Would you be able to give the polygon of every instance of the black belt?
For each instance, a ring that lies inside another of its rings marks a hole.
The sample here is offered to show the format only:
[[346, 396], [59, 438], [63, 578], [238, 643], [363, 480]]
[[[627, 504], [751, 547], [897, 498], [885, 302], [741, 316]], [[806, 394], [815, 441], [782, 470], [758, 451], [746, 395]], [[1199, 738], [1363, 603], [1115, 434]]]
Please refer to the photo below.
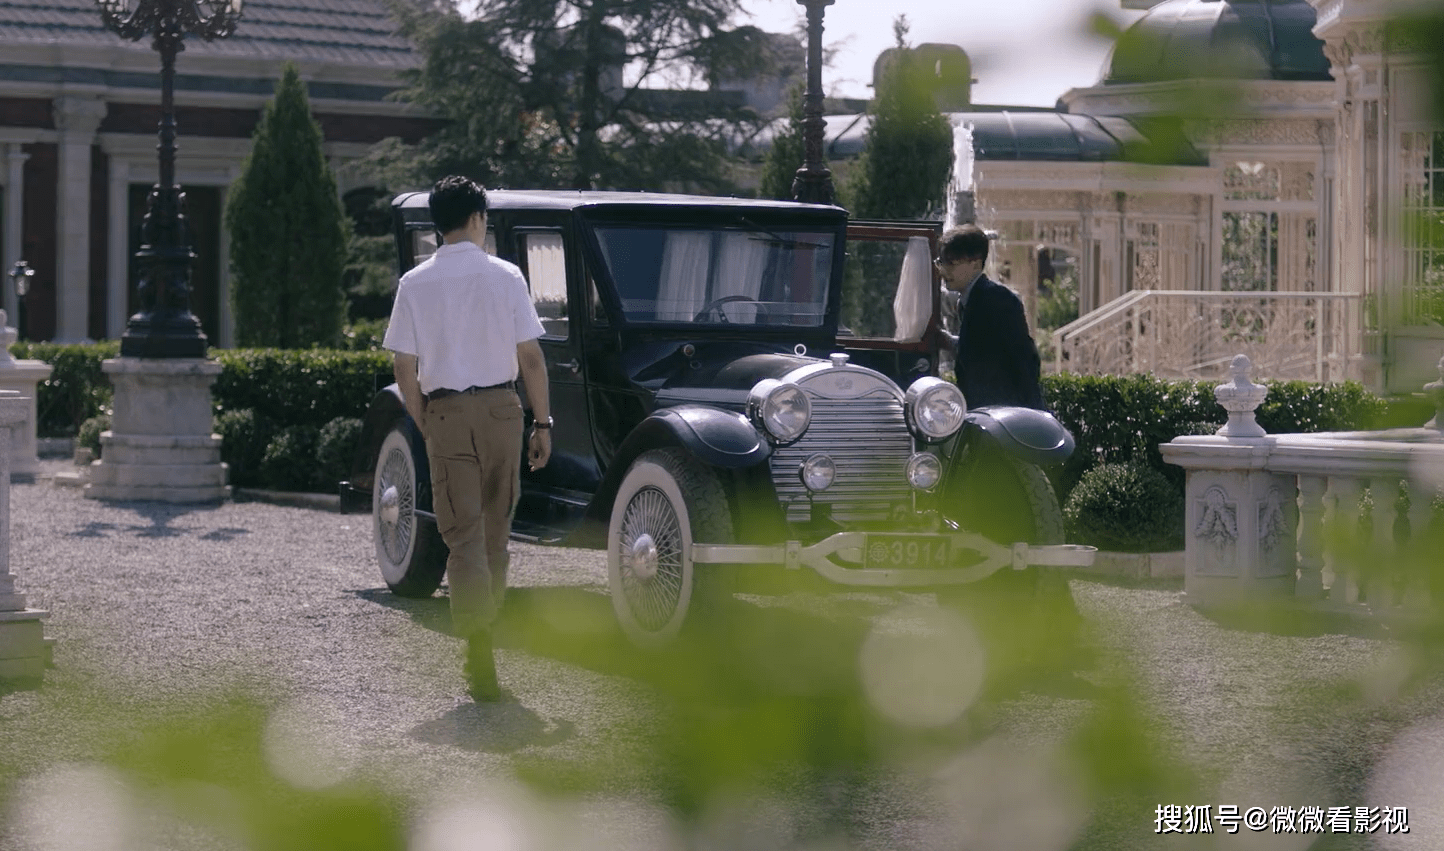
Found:
[[512, 380], [486, 386], [472, 386], [462, 390], [456, 390], [445, 388], [440, 388], [424, 395], [424, 399], [428, 402], [454, 395], [463, 394], [472, 394], [484, 391], [503, 389], [515, 390], [517, 381]]

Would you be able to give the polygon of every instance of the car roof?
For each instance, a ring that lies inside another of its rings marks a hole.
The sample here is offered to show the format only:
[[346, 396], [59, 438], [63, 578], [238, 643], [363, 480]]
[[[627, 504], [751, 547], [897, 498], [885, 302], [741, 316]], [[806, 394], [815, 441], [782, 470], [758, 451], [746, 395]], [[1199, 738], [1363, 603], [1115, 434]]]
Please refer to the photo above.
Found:
[[[842, 212], [841, 208], [830, 205], [807, 204], [778, 200], [647, 192], [595, 190], [517, 190], [496, 189], [487, 191], [487, 206], [491, 209], [535, 209], [570, 210], [584, 207], [629, 206], [743, 208], [769, 208], [781, 211], [808, 211], [831, 210]], [[399, 193], [392, 202], [394, 207], [409, 209], [427, 209], [429, 197], [429, 191]]]

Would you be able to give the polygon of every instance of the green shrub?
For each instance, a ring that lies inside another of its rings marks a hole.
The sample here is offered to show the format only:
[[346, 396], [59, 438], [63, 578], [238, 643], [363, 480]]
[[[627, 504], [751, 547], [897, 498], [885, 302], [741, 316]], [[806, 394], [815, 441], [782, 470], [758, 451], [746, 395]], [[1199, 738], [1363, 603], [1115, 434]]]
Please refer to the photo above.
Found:
[[384, 352], [347, 352], [323, 349], [290, 350], [270, 349], [216, 350], [213, 355], [223, 368], [211, 390], [218, 411], [252, 409], [260, 419], [287, 425], [307, 425], [317, 430], [337, 417], [362, 417], [376, 391], [393, 382], [391, 354]]
[[95, 458], [99, 458], [101, 453], [101, 433], [110, 429], [111, 421], [109, 415], [98, 415], [86, 419], [79, 427], [76, 439], [77, 446], [90, 449]]
[[40, 342], [18, 342], [10, 346], [10, 353], [17, 359], [30, 359], [43, 361], [52, 367], [52, 374], [37, 386], [37, 437], [71, 437], [77, 435], [80, 425], [88, 419], [106, 412], [112, 397], [112, 385], [102, 370], [102, 361], [119, 356], [119, 341], [104, 341], [90, 344], [63, 344]]
[[261, 476], [264, 487], [281, 490], [308, 491], [319, 486], [321, 475], [317, 454], [319, 430], [309, 425], [293, 425], [281, 429], [271, 440], [267, 446], [261, 463]]
[[1107, 550], [1134, 552], [1181, 549], [1183, 545], [1183, 500], [1181, 490], [1156, 470], [1141, 464], [1104, 464], [1086, 471], [1064, 505], [1064, 519], [1070, 541], [1089, 544]]
[[320, 487], [323, 491], [330, 492], [336, 483], [350, 475], [353, 460], [360, 442], [363, 425], [362, 419], [351, 417], [337, 417], [320, 430], [317, 453], [321, 475]]
[[[1219, 381], [1166, 381], [1149, 375], [1101, 376], [1059, 374], [1042, 377], [1044, 400], [1063, 425], [1075, 436], [1076, 448], [1072, 458], [1052, 472], [1057, 491], [1064, 500], [1087, 471], [1100, 464], [1140, 462], [1161, 473], [1181, 489], [1185, 477], [1182, 469], [1164, 462], [1157, 446], [1178, 436], [1198, 433], [1202, 423], [1221, 423], [1227, 418], [1212, 393]], [[1357, 383], [1311, 384], [1304, 382], [1266, 382], [1270, 393], [1257, 413], [1260, 424], [1271, 433], [1296, 433], [1374, 428], [1389, 406]], [[1215, 426], [1202, 433], [1213, 433]]]
[[385, 318], [377, 319], [359, 319], [346, 326], [343, 331], [340, 349], [347, 351], [381, 351], [389, 320]]
[[262, 462], [274, 430], [270, 424], [259, 418], [252, 409], [242, 409], [222, 412], [215, 417], [214, 424], [215, 431], [222, 438], [221, 457], [228, 466], [230, 483], [239, 487], [265, 486], [262, 474]]

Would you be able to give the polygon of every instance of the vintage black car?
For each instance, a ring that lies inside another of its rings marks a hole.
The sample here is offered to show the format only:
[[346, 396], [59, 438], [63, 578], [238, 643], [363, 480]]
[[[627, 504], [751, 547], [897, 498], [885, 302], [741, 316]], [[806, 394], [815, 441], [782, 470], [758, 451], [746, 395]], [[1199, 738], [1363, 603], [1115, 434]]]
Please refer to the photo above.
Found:
[[[1062, 545], [1062, 518], [1050, 484], [1038, 465], [1061, 461], [1072, 450], [1072, 437], [1047, 413], [1019, 408], [968, 409], [958, 387], [938, 376], [937, 282], [931, 262], [938, 224], [850, 223], [843, 208], [756, 200], [594, 191], [491, 191], [487, 248], [525, 271], [543, 327], [555, 423], [552, 461], [541, 471], [524, 470], [513, 537], [537, 542], [606, 548], [614, 609], [628, 637], [643, 645], [668, 640], [703, 600], [740, 588], [788, 587], [807, 574], [835, 585], [920, 589], [964, 585], [1003, 569], [1088, 564], [1092, 550]], [[394, 384], [378, 393], [370, 405], [355, 472], [341, 487], [347, 507], [373, 511], [376, 553], [386, 583], [397, 595], [429, 596], [442, 580], [446, 550], [435, 528], [425, 448]], [[393, 204], [401, 270], [424, 260], [438, 245], [423, 192], [399, 195]], [[891, 306], [859, 308], [852, 290], [876, 275], [887, 275]], [[852, 318], [843, 325], [843, 303], [850, 298]]]

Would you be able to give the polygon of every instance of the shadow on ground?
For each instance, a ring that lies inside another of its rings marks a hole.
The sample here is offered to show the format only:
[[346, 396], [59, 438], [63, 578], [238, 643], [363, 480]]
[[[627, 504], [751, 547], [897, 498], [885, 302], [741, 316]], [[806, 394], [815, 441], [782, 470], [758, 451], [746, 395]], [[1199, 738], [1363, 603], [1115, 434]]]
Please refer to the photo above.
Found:
[[144, 501], [140, 502], [128, 502], [120, 505], [143, 518], [147, 523], [118, 524], [107, 522], [89, 522], [69, 533], [68, 537], [93, 538], [104, 538], [125, 535], [147, 538], [166, 538], [188, 536], [195, 536], [205, 540], [215, 540], [228, 541], [250, 533], [249, 529], [234, 527], [221, 527], [203, 532], [193, 529], [180, 529], [173, 525], [175, 521], [188, 515], [204, 516], [215, 512], [220, 506], [196, 506]]
[[528, 747], [544, 747], [564, 742], [575, 734], [575, 726], [569, 721], [548, 721], [511, 698], [499, 702], [480, 704], [464, 702], [436, 720], [421, 724], [411, 730], [410, 735], [416, 740], [431, 744], [455, 747], [466, 751], [494, 753], [512, 753]]

